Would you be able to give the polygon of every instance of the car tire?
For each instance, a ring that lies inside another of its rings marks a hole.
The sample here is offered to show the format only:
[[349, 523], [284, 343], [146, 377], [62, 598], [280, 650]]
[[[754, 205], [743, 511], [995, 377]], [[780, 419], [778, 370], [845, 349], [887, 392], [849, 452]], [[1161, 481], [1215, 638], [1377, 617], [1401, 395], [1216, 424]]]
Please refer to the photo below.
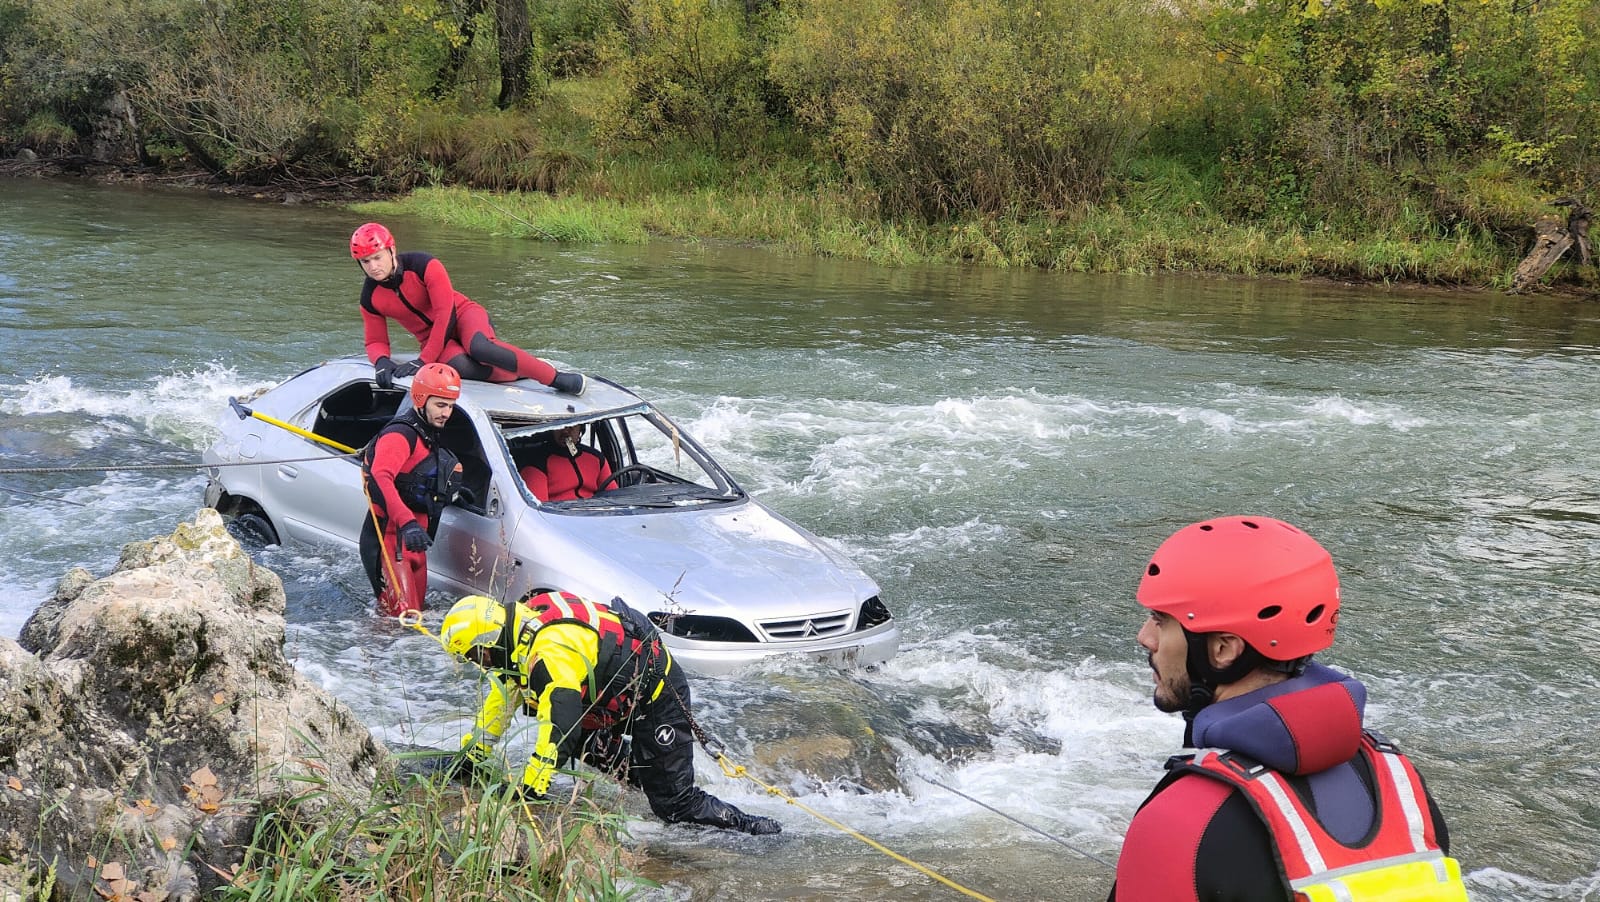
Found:
[[227, 529], [241, 544], [248, 548], [262, 548], [267, 546], [280, 544], [277, 534], [271, 523], [263, 514], [253, 511], [249, 511], [235, 515], [227, 521]]

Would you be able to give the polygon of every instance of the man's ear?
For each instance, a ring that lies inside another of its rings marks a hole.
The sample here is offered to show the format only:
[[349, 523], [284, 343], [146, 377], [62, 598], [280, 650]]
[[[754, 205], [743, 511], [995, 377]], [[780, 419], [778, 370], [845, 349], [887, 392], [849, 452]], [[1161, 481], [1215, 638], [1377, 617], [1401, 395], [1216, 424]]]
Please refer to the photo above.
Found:
[[1219, 670], [1225, 669], [1236, 661], [1244, 651], [1247, 646], [1243, 639], [1232, 633], [1218, 632], [1207, 635], [1207, 646], [1210, 662], [1213, 667]]

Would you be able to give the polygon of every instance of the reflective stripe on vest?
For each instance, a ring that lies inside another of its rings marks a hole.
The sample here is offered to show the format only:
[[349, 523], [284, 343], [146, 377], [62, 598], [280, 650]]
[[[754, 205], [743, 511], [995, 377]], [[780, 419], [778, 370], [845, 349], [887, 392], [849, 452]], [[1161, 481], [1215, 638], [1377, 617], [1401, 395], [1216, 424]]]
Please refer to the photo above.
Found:
[[1201, 750], [1185, 769], [1225, 781], [1245, 795], [1267, 827], [1278, 856], [1280, 871], [1296, 899], [1311, 902], [1467, 902], [1457, 862], [1443, 854], [1435, 839], [1420, 780], [1407, 758], [1364, 734], [1360, 753], [1369, 763], [1377, 793], [1376, 834], [1360, 847], [1347, 846], [1328, 834], [1281, 774], [1233, 753], [1212, 749]]
[[[540, 593], [527, 598], [522, 604], [533, 617], [523, 621], [518, 646], [524, 649], [531, 647], [533, 633], [546, 626], [558, 623], [579, 623], [595, 631], [598, 636], [597, 650], [598, 660], [594, 662], [594, 682], [599, 689], [611, 689], [619, 670], [625, 669], [631, 663], [618, 655], [639, 656], [646, 644], [629, 635], [620, 617], [605, 607], [565, 591]], [[618, 699], [603, 691], [607, 703], [615, 705]], [[585, 698], [589, 694], [586, 685]]]
[[577, 622], [594, 629], [605, 643], [620, 646], [626, 639], [625, 631], [619, 618], [607, 608], [567, 592], [548, 592], [528, 598], [525, 604], [534, 614], [539, 627], [561, 622]]

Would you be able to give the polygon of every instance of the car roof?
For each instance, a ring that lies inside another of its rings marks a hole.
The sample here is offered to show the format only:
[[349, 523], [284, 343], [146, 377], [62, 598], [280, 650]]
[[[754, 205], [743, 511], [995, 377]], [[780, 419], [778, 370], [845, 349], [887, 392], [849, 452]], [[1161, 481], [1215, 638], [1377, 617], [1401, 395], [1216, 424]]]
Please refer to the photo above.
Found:
[[[566, 395], [528, 378], [509, 383], [494, 383], [466, 380], [462, 381], [462, 399], [467, 405], [481, 410], [497, 421], [533, 424], [580, 418], [587, 420], [642, 410], [649, 406], [643, 399], [606, 378], [589, 375], [586, 391], [582, 396]], [[370, 375], [371, 363], [363, 356], [352, 356], [327, 362], [323, 368], [354, 369], [357, 375]], [[397, 385], [409, 387], [410, 379], [399, 379]]]

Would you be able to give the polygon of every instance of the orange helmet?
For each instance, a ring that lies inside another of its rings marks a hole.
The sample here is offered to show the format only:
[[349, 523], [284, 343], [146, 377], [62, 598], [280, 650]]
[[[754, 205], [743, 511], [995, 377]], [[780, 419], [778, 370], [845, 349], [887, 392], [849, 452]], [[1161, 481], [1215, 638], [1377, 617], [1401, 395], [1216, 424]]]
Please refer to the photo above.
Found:
[[429, 397], [441, 397], [453, 402], [458, 399], [461, 391], [461, 379], [459, 373], [451, 366], [441, 363], [432, 363], [424, 365], [414, 376], [410, 390], [415, 407], [423, 407]]
[[374, 222], [369, 222], [358, 227], [351, 236], [350, 247], [352, 258], [359, 260], [383, 249], [391, 249], [395, 247], [395, 241], [391, 232], [384, 225]]
[[1332, 644], [1340, 606], [1338, 580], [1329, 552], [1303, 531], [1283, 521], [1266, 517], [1232, 516], [1192, 524], [1171, 535], [1155, 552], [1138, 587], [1138, 603], [1172, 617], [1192, 635], [1223, 632], [1236, 634], [1263, 657], [1287, 663], [1327, 648]]

